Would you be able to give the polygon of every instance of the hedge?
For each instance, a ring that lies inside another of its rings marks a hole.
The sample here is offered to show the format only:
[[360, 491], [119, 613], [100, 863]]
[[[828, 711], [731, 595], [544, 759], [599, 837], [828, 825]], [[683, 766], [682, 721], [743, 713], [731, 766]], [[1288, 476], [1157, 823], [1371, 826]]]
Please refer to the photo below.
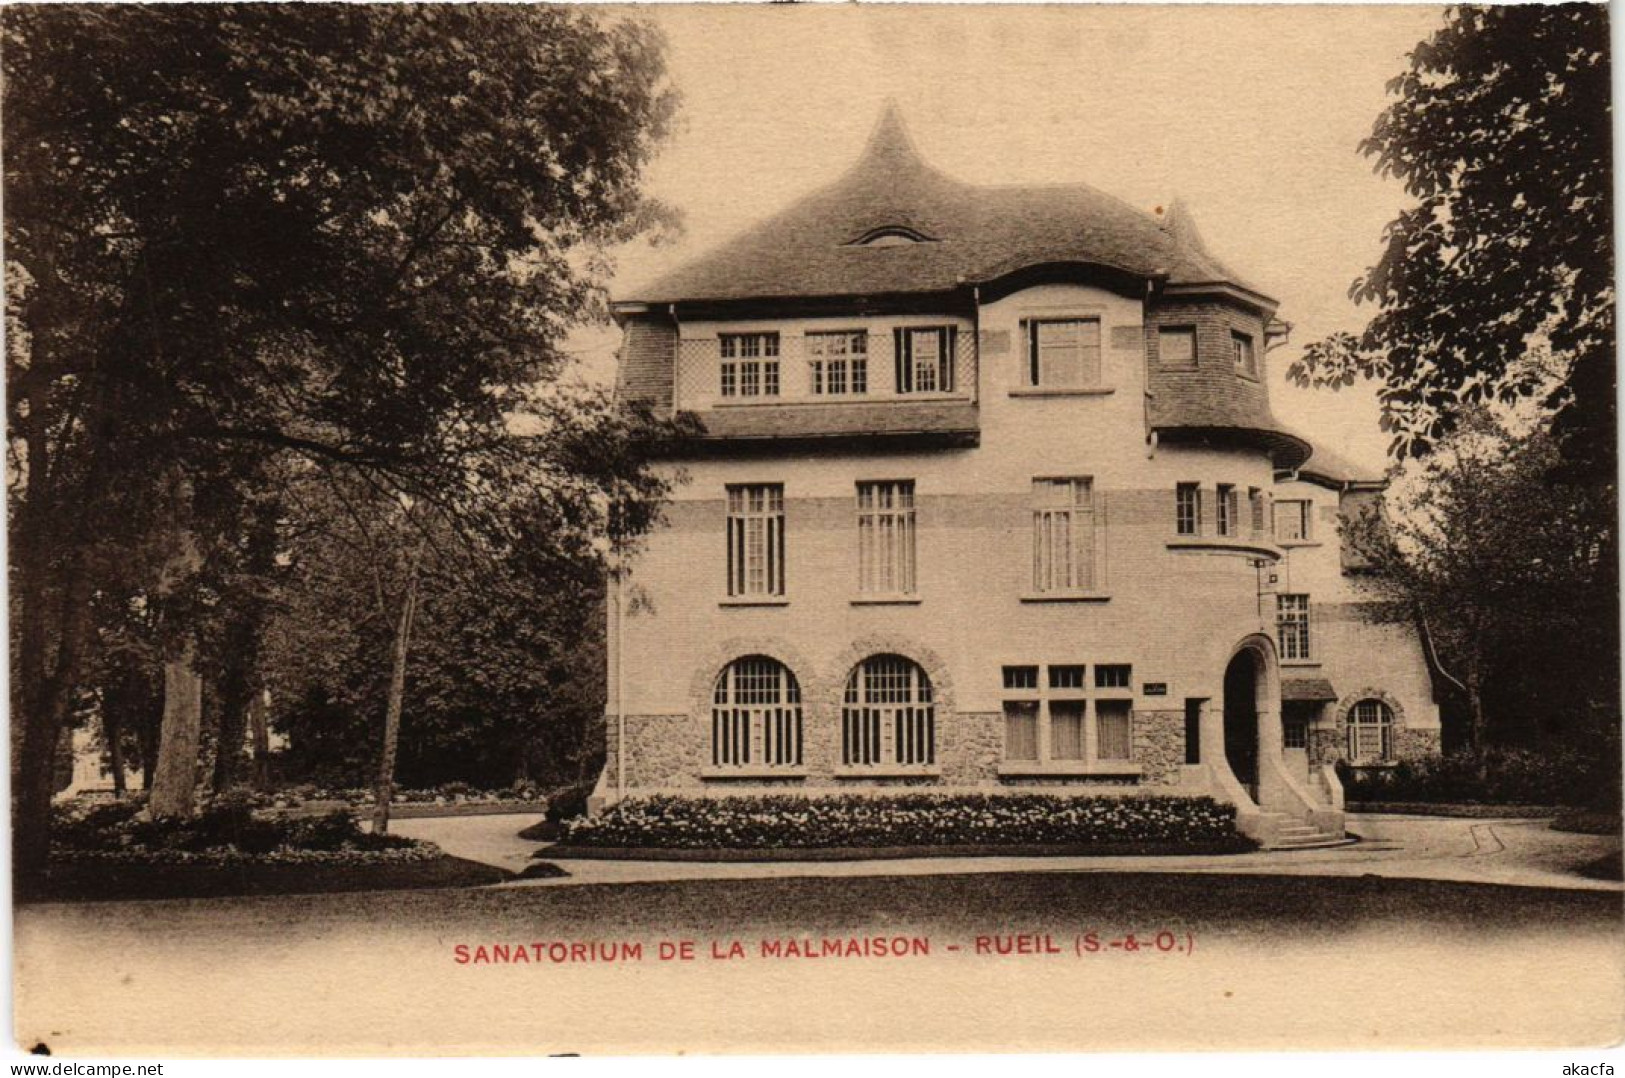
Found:
[[775, 796], [704, 799], [660, 796], [623, 801], [602, 814], [567, 822], [560, 846], [567, 848], [717, 849], [789, 849], [964, 846], [1124, 846], [1132, 844], [1205, 847], [1237, 840], [1234, 807], [1206, 797], [1071, 797], [1047, 795], [928, 795], [807, 797]]
[[1460, 751], [1441, 756], [1402, 761], [1393, 766], [1379, 769], [1352, 769], [1340, 763], [1338, 769], [1348, 802], [1410, 802], [1515, 805], [1559, 805], [1607, 808], [1619, 805], [1619, 763], [1617, 757], [1604, 751], [1588, 754], [1556, 750], [1546, 752], [1492, 747], [1477, 751]]
[[59, 863], [241, 864], [245, 862], [323, 864], [428, 860], [442, 855], [438, 847], [399, 836], [363, 832], [350, 812], [341, 810], [318, 816], [295, 818], [257, 813], [244, 798], [216, 798], [191, 818], [153, 820], [138, 802], [121, 802], [92, 806], [72, 804], [58, 808], [53, 826], [51, 859]]

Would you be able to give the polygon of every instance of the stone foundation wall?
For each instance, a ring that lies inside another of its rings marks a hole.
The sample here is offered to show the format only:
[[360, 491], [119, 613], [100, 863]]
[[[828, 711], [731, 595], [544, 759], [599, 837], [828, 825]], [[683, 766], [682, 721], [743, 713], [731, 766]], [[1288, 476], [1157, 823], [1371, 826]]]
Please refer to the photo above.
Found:
[[938, 758], [942, 765], [943, 782], [947, 784], [970, 785], [986, 783], [996, 779], [997, 767], [1003, 755], [1004, 719], [1001, 713], [978, 713], [959, 713], [938, 728]]
[[1183, 711], [1134, 711], [1132, 721], [1133, 760], [1145, 769], [1140, 782], [1149, 785], [1171, 785], [1177, 783], [1185, 758], [1185, 717]]
[[1436, 728], [1417, 728], [1407, 722], [1406, 712], [1395, 697], [1385, 691], [1373, 688], [1365, 688], [1348, 695], [1331, 710], [1331, 725], [1309, 730], [1309, 762], [1313, 765], [1331, 763], [1346, 759], [1348, 717], [1358, 700], [1375, 698], [1387, 703], [1393, 715], [1391, 742], [1392, 762], [1421, 759], [1439, 755], [1441, 748], [1440, 731]]
[[1394, 735], [1394, 749], [1397, 760], [1413, 760], [1439, 755], [1441, 751], [1441, 741], [1440, 732], [1436, 730], [1419, 730], [1407, 728], [1398, 728]]
[[[736, 778], [705, 774], [711, 763], [710, 713], [633, 715], [625, 717], [627, 790], [724, 791], [743, 788], [845, 790], [866, 788], [915, 787], [973, 788], [1064, 787], [1117, 788], [1129, 793], [1142, 786], [1178, 785], [1185, 755], [1183, 711], [1134, 711], [1132, 723], [1133, 762], [1144, 770], [1137, 779], [1117, 776], [999, 776], [1004, 750], [1004, 716], [998, 712], [937, 712], [936, 775], [855, 777], [837, 774], [840, 754], [840, 709], [803, 704], [803, 767], [779, 777], [754, 771]], [[609, 719], [606, 779], [612, 786], [616, 780], [616, 735], [614, 718]]]

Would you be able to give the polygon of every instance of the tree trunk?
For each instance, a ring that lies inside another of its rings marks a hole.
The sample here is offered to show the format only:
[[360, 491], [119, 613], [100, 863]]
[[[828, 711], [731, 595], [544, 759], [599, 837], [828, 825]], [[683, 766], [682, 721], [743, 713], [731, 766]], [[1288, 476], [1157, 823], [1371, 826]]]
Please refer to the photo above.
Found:
[[393, 647], [393, 659], [382, 746], [375, 790], [375, 803], [373, 815], [373, 833], [387, 834], [394, 784], [394, 772], [404, 694], [405, 678], [410, 639], [418, 596], [418, 565], [421, 549], [413, 554]]
[[[51, 804], [55, 789], [56, 757], [61, 731], [66, 730], [81, 670], [83, 641], [89, 630], [90, 584], [83, 565], [76, 562], [67, 569], [68, 586], [60, 587], [62, 599], [56, 620], [59, 628], [54, 665], [48, 672], [43, 651], [21, 657], [23, 686], [18, 687], [18, 697], [24, 705], [14, 764], [14, 869], [20, 881], [35, 878], [46, 869], [49, 855]], [[21, 593], [26, 596], [21, 617], [39, 619], [39, 627], [47, 624], [43, 598], [48, 591], [43, 563], [34, 565], [19, 584]], [[37, 627], [42, 638], [46, 630]]]
[[122, 800], [127, 796], [123, 753], [121, 741], [122, 731], [116, 708], [108, 707], [104, 695], [102, 707], [103, 733], [108, 745], [108, 756], [113, 778], [114, 793], [116, 798]]
[[195, 645], [189, 641], [178, 658], [166, 662], [164, 669], [164, 708], [158, 756], [148, 810], [154, 818], [189, 817], [194, 809], [202, 715], [202, 680], [195, 670]]
[[249, 668], [255, 662], [253, 642], [244, 643], [245, 629], [235, 624], [230, 632], [228, 650], [232, 657], [220, 680], [220, 717], [211, 787], [218, 796], [237, 784], [251, 710], [255, 696]]
[[1474, 661], [1470, 664], [1467, 679], [1471, 726], [1470, 730], [1472, 747], [1475, 751], [1484, 748], [1485, 716], [1482, 689], [1482, 680], [1478, 662]]
[[249, 704], [248, 719], [253, 749], [253, 784], [255, 789], [263, 792], [270, 788], [269, 762], [268, 690], [261, 689], [255, 692]]

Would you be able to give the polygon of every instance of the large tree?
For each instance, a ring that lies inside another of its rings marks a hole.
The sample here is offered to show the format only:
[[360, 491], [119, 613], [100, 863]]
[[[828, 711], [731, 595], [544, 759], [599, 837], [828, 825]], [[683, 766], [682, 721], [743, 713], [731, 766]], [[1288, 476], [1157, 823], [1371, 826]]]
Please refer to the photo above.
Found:
[[[1615, 390], [1612, 175], [1608, 7], [1589, 4], [1450, 7], [1442, 28], [1410, 52], [1410, 67], [1387, 85], [1394, 99], [1360, 147], [1381, 173], [1399, 178], [1415, 203], [1389, 224], [1379, 260], [1353, 284], [1352, 296], [1379, 309], [1361, 334], [1338, 334], [1310, 346], [1288, 373], [1302, 384], [1346, 385], [1362, 378], [1375, 379], [1396, 456], [1422, 455], [1454, 428], [1464, 408], [1490, 401], [1508, 405], [1538, 395], [1556, 415], [1555, 431], [1570, 473], [1611, 482], [1614, 470]], [[1531, 352], [1550, 355], [1546, 364], [1524, 362]]]
[[[107, 589], [205, 596], [211, 551], [252, 531], [230, 489], [254, 489], [287, 457], [423, 500], [456, 521], [461, 486], [524, 474], [503, 464], [522, 390], [559, 371], [562, 336], [599, 302], [604, 250], [664, 219], [639, 193], [642, 171], [672, 114], [657, 35], [637, 21], [591, 11], [525, 6], [180, 5], [7, 8], [3, 13], [4, 151], [14, 675], [16, 856], [24, 872], [43, 866], [48, 842], [51, 754], [85, 672], [93, 598]], [[129, 556], [179, 521], [189, 536], [134, 564]], [[195, 654], [195, 633], [182, 630], [165, 644], [171, 660]]]
[[1451, 740], [1481, 748], [1488, 744], [1579, 748], [1592, 753], [1618, 743], [1602, 734], [1619, 722], [1617, 597], [1597, 582], [1609, 574], [1611, 520], [1608, 491], [1591, 484], [1556, 484], [1549, 478], [1561, 459], [1547, 417], [1508, 429], [1482, 408], [1470, 410], [1427, 456], [1408, 462], [1386, 494], [1382, 511], [1355, 515], [1343, 523], [1343, 541], [1360, 554], [1371, 572], [1367, 586], [1383, 601], [1378, 611], [1385, 620], [1423, 623], [1445, 679], [1459, 683], [1467, 721]]

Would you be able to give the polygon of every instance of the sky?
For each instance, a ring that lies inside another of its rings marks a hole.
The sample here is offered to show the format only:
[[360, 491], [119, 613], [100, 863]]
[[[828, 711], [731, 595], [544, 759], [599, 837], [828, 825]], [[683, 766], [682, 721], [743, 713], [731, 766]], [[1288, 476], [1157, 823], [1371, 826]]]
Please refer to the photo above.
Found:
[[[840, 176], [855, 160], [887, 100], [895, 100], [923, 157], [942, 171], [970, 183], [1085, 182], [1149, 211], [1178, 197], [1186, 203], [1212, 253], [1282, 304], [1278, 315], [1295, 326], [1289, 342], [1270, 353], [1271, 395], [1277, 417], [1358, 462], [1380, 468], [1387, 445], [1370, 388], [1308, 391], [1289, 386], [1283, 373], [1305, 344], [1337, 330], [1358, 330], [1373, 311], [1348, 299], [1349, 285], [1378, 256], [1383, 227], [1409, 201], [1397, 181], [1379, 176], [1357, 147], [1386, 103], [1385, 83], [1406, 68], [1406, 53], [1440, 23], [1442, 9], [1421, 6], [1228, 7], [1024, 6], [671, 5], [643, 10], [667, 35], [669, 73], [683, 100], [677, 129], [648, 174], [647, 192], [682, 211], [686, 228], [680, 240], [657, 250], [642, 242], [621, 251], [611, 294], [624, 295]], [[617, 335], [607, 331], [580, 335], [574, 342], [587, 377], [608, 378]]]

